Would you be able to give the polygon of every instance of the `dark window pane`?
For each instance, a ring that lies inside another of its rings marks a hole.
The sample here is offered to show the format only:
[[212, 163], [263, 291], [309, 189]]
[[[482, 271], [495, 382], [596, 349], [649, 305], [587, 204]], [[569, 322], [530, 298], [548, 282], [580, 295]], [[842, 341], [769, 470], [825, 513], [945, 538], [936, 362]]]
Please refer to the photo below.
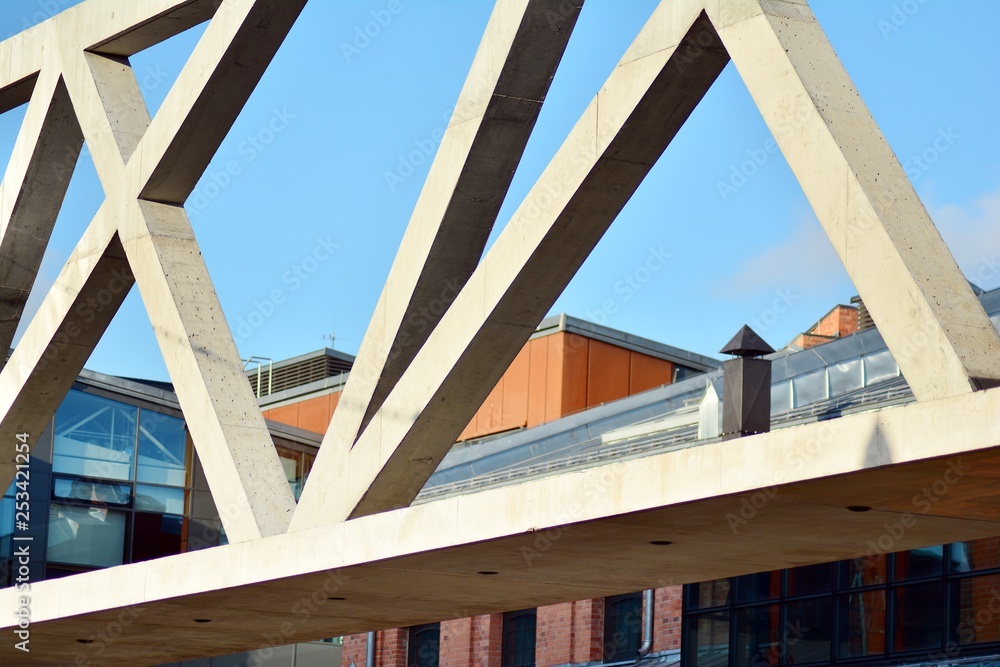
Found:
[[731, 585], [731, 579], [720, 579], [712, 581], [692, 584], [685, 587], [688, 598], [687, 603], [689, 609], [694, 610], [723, 606], [728, 604]]
[[791, 596], [808, 595], [827, 592], [833, 589], [834, 563], [826, 563], [817, 565], [795, 568], [787, 570], [788, 582], [788, 589], [787, 594]]
[[1000, 574], [966, 578], [953, 583], [952, 590], [952, 638], [961, 645], [994, 642], [1000, 642]]
[[829, 662], [831, 658], [831, 647], [834, 623], [833, 610], [833, 600], [830, 596], [789, 602], [786, 607], [786, 624], [784, 630], [784, 656], [786, 664], [799, 664], [817, 662]]
[[139, 433], [139, 450], [137, 479], [140, 481], [173, 486], [185, 486], [187, 478], [187, 436], [183, 420], [170, 416], [148, 410], [142, 410], [140, 414]]
[[878, 655], [884, 655], [886, 647], [886, 590], [871, 591], [850, 593], [839, 598], [840, 628], [840, 636], [838, 646], [838, 659], [857, 658]]
[[98, 482], [90, 480], [53, 477], [53, 499], [79, 501], [100, 505], [110, 505], [126, 507], [131, 505], [131, 485], [114, 483]]
[[883, 554], [861, 557], [840, 562], [840, 588], [857, 588], [876, 585], [883, 585], [887, 580], [887, 557]]
[[899, 581], [938, 576], [942, 573], [943, 559], [943, 546], [939, 545], [894, 554], [894, 580]]
[[136, 485], [135, 509], [145, 511], [172, 514], [186, 514], [186, 494], [184, 489], [167, 487], [158, 487], [142, 485]]
[[438, 667], [440, 650], [439, 649], [440, 623], [412, 626], [409, 630], [408, 655], [408, 667]]
[[742, 576], [736, 578], [737, 603], [742, 603], [775, 599], [779, 597], [780, 591], [781, 571], [773, 571]]
[[535, 661], [536, 621], [537, 617], [535, 609], [530, 609], [504, 614], [503, 623], [502, 667], [534, 667]]
[[943, 612], [943, 581], [895, 588], [892, 593], [894, 612], [892, 647], [893, 652], [919, 651], [942, 648]]
[[734, 649], [734, 658], [736, 667], [764, 667], [778, 664], [781, 652], [780, 639], [780, 618], [779, 605], [773, 604], [764, 606], [735, 610], [736, 634]]
[[123, 564], [124, 558], [125, 532], [127, 513], [97, 506], [87, 507], [64, 505], [55, 503], [50, 506], [46, 559], [55, 562], [103, 567]]
[[730, 635], [729, 610], [688, 617], [686, 621], [686, 627], [687, 633], [686, 642], [682, 655], [687, 667], [725, 667], [728, 663]]
[[613, 662], [636, 659], [641, 637], [642, 606], [642, 593], [637, 593], [605, 598], [604, 658], [605, 662]]
[[182, 543], [186, 519], [184, 517], [136, 512], [134, 520], [134, 538], [132, 548], [132, 562], [138, 562], [175, 554], [182, 553]]
[[53, 463], [53, 471], [91, 477], [128, 480], [132, 478], [137, 428], [138, 409], [133, 406], [77, 391], [70, 391], [56, 412]]
[[968, 572], [987, 569], [1000, 568], [1000, 537], [996, 537], [951, 544], [951, 571], [956, 572]]

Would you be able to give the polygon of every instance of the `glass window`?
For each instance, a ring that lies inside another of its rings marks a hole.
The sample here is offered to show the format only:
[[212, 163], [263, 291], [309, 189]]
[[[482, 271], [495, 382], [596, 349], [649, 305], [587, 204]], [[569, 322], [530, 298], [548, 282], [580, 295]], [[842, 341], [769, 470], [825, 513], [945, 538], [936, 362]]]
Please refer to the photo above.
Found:
[[688, 617], [686, 624], [687, 633], [686, 642], [682, 655], [688, 667], [718, 667], [727, 665], [728, 661], [730, 637], [730, 621], [729, 610]]
[[53, 503], [50, 507], [46, 556], [49, 561], [99, 567], [119, 565], [124, 562], [124, 554], [127, 513], [95, 505], [88, 507]]
[[780, 608], [777, 603], [761, 606], [735, 610], [736, 634], [734, 649], [734, 658], [736, 667], [764, 667], [778, 664], [781, 652], [780, 639]]
[[772, 384], [771, 391], [771, 413], [774, 414], [785, 412], [791, 409], [791, 385], [790, 381], [786, 381]]
[[131, 506], [131, 484], [110, 483], [76, 478], [53, 477], [53, 497], [58, 500], [72, 500], [100, 504], [123, 506]]
[[1000, 567], [1000, 538], [995, 537], [965, 542], [950, 544], [951, 554], [950, 563], [952, 572], [968, 572], [996, 568]]
[[893, 576], [895, 581], [909, 580], [934, 576], [938, 576], [942, 573], [943, 561], [943, 546], [939, 545], [894, 554], [894, 572]]
[[893, 606], [893, 629], [892, 648], [893, 652], [921, 651], [942, 647], [942, 633], [943, 581], [926, 583], [895, 588], [892, 592]]
[[276, 445], [276, 449], [290, 487], [296, 500], [300, 497], [302, 487], [304, 483], [302, 476], [302, 459], [304, 454], [299, 451]]
[[838, 642], [838, 657], [842, 659], [884, 655], [886, 647], [886, 594], [885, 589], [865, 592], [856, 592], [841, 596], [839, 600], [840, 628], [840, 636]]
[[899, 373], [898, 368], [891, 354], [887, 349], [880, 352], [863, 357], [865, 370], [865, 382], [866, 386], [891, 378], [897, 377]]
[[161, 487], [142, 485], [136, 485], [135, 500], [135, 510], [171, 514], [185, 514], [186, 504], [185, 500], [186, 494], [184, 489], [167, 487]]
[[830, 596], [788, 602], [786, 609], [786, 620], [784, 632], [784, 658], [786, 664], [799, 664], [819, 662], [829, 662], [831, 658], [832, 634], [834, 625], [833, 612], [833, 601]]
[[53, 471], [91, 477], [127, 480], [132, 478], [138, 408], [79, 391], [71, 390], [56, 412], [53, 460]]
[[834, 575], [834, 563], [826, 563], [817, 565], [795, 568], [787, 570], [788, 584], [787, 595], [792, 596], [808, 595], [832, 591]]
[[823, 369], [793, 378], [794, 407], [800, 407], [806, 405], [810, 405], [814, 403], [827, 398], [827, 387], [826, 370]]
[[535, 667], [535, 657], [537, 614], [535, 608], [503, 614], [503, 641], [501, 653], [502, 667]]
[[731, 579], [721, 579], [712, 581], [693, 584], [686, 587], [688, 597], [687, 606], [693, 610], [722, 606], [728, 604], [731, 585]]
[[961, 579], [953, 584], [951, 592], [952, 626], [951, 631], [952, 639], [962, 645], [992, 642], [1000, 642], [1000, 575], [988, 575]]
[[857, 358], [842, 363], [829, 366], [828, 370], [831, 396], [837, 396], [863, 387], [862, 364], [861, 358]]
[[438, 667], [439, 661], [439, 647], [440, 623], [434, 623], [410, 627], [408, 634], [408, 667]]
[[180, 516], [136, 512], [134, 518], [132, 553], [132, 562], [138, 562], [180, 553], [184, 550], [183, 545], [185, 519]]
[[774, 571], [741, 576], [736, 578], [737, 603], [741, 603], [768, 600], [778, 598], [780, 594], [781, 571]]
[[185, 486], [187, 475], [187, 435], [183, 420], [149, 410], [142, 410], [140, 414], [138, 444], [139, 442], [137, 480], [140, 481], [173, 486]]
[[642, 605], [642, 593], [637, 593], [623, 595], [605, 598], [604, 657], [604, 662], [616, 662], [636, 659], [641, 639]]
[[887, 557], [883, 554], [855, 558], [850, 560], [842, 561], [840, 565], [840, 588], [858, 588], [877, 585], [883, 585], [887, 580]]

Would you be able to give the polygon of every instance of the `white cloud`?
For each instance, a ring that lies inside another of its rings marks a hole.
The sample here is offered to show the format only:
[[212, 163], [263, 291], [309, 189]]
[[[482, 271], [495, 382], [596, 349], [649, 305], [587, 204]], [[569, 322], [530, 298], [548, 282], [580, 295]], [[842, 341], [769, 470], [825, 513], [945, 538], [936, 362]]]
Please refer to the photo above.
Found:
[[969, 205], [948, 204], [930, 209], [931, 215], [962, 270], [970, 281], [987, 290], [1000, 287], [1000, 190], [983, 195]]

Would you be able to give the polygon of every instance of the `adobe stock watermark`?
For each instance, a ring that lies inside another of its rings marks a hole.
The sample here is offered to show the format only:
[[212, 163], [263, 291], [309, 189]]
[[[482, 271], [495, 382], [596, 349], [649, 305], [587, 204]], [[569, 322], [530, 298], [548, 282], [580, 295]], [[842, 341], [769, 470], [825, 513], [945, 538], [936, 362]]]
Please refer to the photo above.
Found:
[[914, 511], [904, 513], [894, 520], [883, 524], [883, 531], [877, 538], [866, 540], [866, 553], [860, 553], [857, 557], [871, 557], [900, 550], [898, 543], [909, 529], [913, 528], [917, 523], [919, 516], [928, 514], [941, 499], [971, 471], [970, 467], [962, 463], [962, 458], [949, 460], [945, 469], [940, 477], [916, 493], [910, 500]]
[[651, 280], [654, 275], [665, 267], [673, 255], [660, 246], [648, 246], [647, 255], [639, 265], [616, 281], [612, 288], [616, 296], [604, 300], [598, 310], [588, 311], [587, 316], [592, 322], [601, 325], [606, 323], [610, 317], [617, 313], [622, 305], [628, 302]]
[[21, 32], [26, 30], [53, 17], [57, 14], [73, 4], [73, 0], [38, 0], [36, 3], [38, 10], [29, 15], [22, 16], [22, 21]]
[[758, 316], [751, 318], [750, 325], [758, 334], [762, 334], [769, 330], [784, 314], [788, 313], [794, 304], [800, 299], [800, 295], [793, 292], [791, 288], [779, 288], [774, 291], [775, 296], [770, 305], [763, 309]]
[[877, 26], [884, 41], [888, 41], [893, 34], [897, 32], [926, 4], [928, 0], [904, 0], [892, 5], [892, 10], [888, 18], [879, 19]]
[[756, 518], [759, 514], [779, 492], [778, 487], [787, 482], [811, 460], [821, 452], [833, 439], [833, 430], [829, 422], [819, 422], [816, 426], [816, 432], [789, 456], [786, 467], [775, 472], [771, 479], [771, 485], [748, 494], [740, 495], [738, 508], [732, 512], [728, 512], [724, 517], [732, 533], [737, 536], [740, 530]]
[[397, 188], [416, 172], [418, 168], [433, 157], [444, 136], [446, 127], [454, 110], [450, 107], [442, 116], [445, 126], [434, 128], [428, 136], [413, 140], [414, 149], [408, 152], [397, 155], [396, 167], [393, 171], [387, 170], [383, 173], [383, 177], [390, 192], [395, 192]]
[[345, 60], [349, 64], [373, 43], [394, 20], [398, 16], [406, 9], [402, 0], [390, 0], [382, 9], [372, 10], [368, 13], [372, 18], [363, 24], [355, 26], [350, 41], [340, 41], [339, 48]]
[[332, 240], [329, 236], [317, 238], [312, 250], [282, 273], [280, 280], [284, 287], [272, 289], [265, 298], [253, 300], [253, 309], [245, 316], [239, 317], [233, 329], [235, 341], [238, 345], [246, 341], [275, 314], [280, 307], [286, 303], [289, 296], [297, 291], [317, 273], [322, 265], [331, 259], [340, 245]]
[[273, 108], [269, 120], [254, 133], [248, 135], [238, 145], [236, 151], [241, 159], [230, 159], [219, 169], [211, 169], [206, 172], [199, 185], [187, 200], [186, 208], [193, 218], [205, 210], [222, 192], [232, 184], [233, 180], [242, 174], [245, 166], [254, 162], [276, 139], [279, 135], [286, 131], [296, 117], [287, 107]]
[[814, 99], [810, 97], [807, 102], [800, 103], [791, 113], [785, 114], [777, 127], [773, 131], [772, 136], [765, 141], [762, 146], [746, 150], [747, 159], [731, 166], [728, 178], [717, 180], [715, 184], [717, 192], [723, 202], [727, 201], [750, 181], [780, 150], [778, 140], [801, 130], [809, 120], [815, 119], [817, 115], [817, 107], [822, 107], [830, 97], [828, 91], [820, 89]]

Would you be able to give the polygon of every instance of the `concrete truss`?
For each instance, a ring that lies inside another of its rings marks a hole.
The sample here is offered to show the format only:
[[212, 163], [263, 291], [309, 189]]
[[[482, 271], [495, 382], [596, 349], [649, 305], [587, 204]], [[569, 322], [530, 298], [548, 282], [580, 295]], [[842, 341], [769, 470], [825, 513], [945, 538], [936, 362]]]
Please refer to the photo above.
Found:
[[[1000, 390], [980, 391], [1000, 383], [1000, 340], [806, 4], [797, 0], [663, 0], [486, 255], [479, 260], [583, 2], [498, 0], [300, 502], [296, 508], [182, 206], [301, 10], [306, 0], [89, 0], [0, 45], [0, 110], [31, 100], [0, 194], [0, 338], [10, 344], [67, 187], [68, 177], [45, 167], [87, 141], [107, 197], [0, 375], [0, 484], [12, 480], [16, 433], [41, 433], [133, 284], [138, 286], [232, 545], [35, 585], [33, 624], [47, 651], [29, 659], [57, 664], [81, 653], [76, 642], [116, 622], [122, 629], [101, 664], [147, 664], [354, 632], [852, 556], [910, 487], [951, 471], [990, 489], [1000, 432], [994, 419]], [[747, 438], [409, 507], [429, 475], [731, 58], [921, 404]], [[1000, 527], [991, 494], [953, 494], [893, 543], [898, 549], [996, 534]], [[150, 119], [127, 57], [206, 19], [210, 24], [158, 113]], [[747, 532], [731, 531], [725, 512], [740, 495], [779, 486], [785, 491]], [[322, 592], [316, 608], [272, 641], [298, 599]], [[660, 532], [671, 535], [672, 557], [646, 553]], [[537, 549], [536, 533], [561, 530], [557, 548]], [[843, 522], [843, 506], [863, 504], [877, 509]], [[0, 591], [2, 609], [16, 608], [15, 591]]]

